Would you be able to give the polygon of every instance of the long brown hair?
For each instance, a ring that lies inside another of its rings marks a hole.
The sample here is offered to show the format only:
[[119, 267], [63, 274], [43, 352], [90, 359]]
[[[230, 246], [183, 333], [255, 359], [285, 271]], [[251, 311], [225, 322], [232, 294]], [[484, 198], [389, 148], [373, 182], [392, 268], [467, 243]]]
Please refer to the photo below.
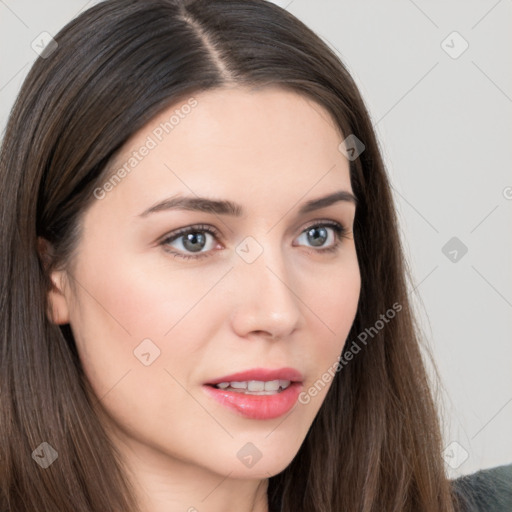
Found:
[[[300, 450], [285, 470], [269, 480], [268, 492], [270, 512], [358, 512], [452, 512], [456, 502], [444, 470], [438, 413], [422, 359], [420, 339], [407, 292], [408, 269], [405, 265], [392, 195], [369, 116], [355, 84], [342, 63], [320, 38], [288, 12], [264, 0], [110, 0], [92, 7], [62, 29], [55, 38], [57, 45], [36, 61], [24, 83], [9, 120], [0, 155], [1, 200], [0, 323], [1, 327], [0, 352], [0, 507], [2, 511], [131, 512], [138, 510], [130, 483], [88, 397], [89, 385], [82, 371], [70, 327], [48, 322], [49, 270], [68, 265], [80, 236], [79, 219], [94, 198], [93, 189], [105, 181], [107, 164], [127, 140], [149, 120], [172, 103], [195, 93], [229, 84], [256, 87], [277, 84], [315, 99], [329, 111], [344, 135], [354, 134], [366, 148], [350, 165], [351, 184], [357, 199], [354, 233], [362, 283], [357, 314], [345, 346], [341, 366]], [[45, 441], [58, 452], [58, 462], [42, 470], [30, 454]], [[43, 262], [37, 251], [38, 236], [50, 241], [53, 252], [49, 262]], [[343, 359], [364, 331], [372, 334], [359, 353]], [[376, 322], [396, 303], [401, 309], [383, 328], [375, 328]]]

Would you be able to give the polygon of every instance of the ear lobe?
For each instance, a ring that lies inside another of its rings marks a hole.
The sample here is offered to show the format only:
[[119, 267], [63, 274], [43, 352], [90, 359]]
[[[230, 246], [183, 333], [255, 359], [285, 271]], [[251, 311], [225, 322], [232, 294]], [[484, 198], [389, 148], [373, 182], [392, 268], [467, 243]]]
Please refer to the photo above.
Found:
[[[48, 294], [49, 311], [47, 312], [48, 318], [53, 324], [61, 325], [69, 323], [69, 315], [68, 300], [64, 292], [65, 278], [65, 272], [62, 270], [54, 270], [49, 273], [49, 277], [51, 281], [51, 288]], [[39, 255], [45, 271], [50, 268], [53, 260], [53, 249], [50, 243], [42, 237], [38, 237], [37, 245]]]

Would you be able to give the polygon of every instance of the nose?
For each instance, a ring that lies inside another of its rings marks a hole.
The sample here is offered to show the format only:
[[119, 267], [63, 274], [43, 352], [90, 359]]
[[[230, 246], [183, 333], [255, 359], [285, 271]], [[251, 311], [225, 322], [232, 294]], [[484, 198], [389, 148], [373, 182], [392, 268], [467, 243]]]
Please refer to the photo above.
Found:
[[287, 271], [279, 250], [271, 252], [266, 249], [253, 263], [248, 263], [241, 258], [237, 259], [231, 277], [235, 283], [232, 298], [232, 309], [231, 321], [233, 330], [241, 337], [249, 337], [253, 335], [266, 336], [272, 339], [282, 339], [287, 337], [299, 326], [301, 318], [300, 299], [297, 293], [293, 288], [293, 283], [290, 277], [291, 272]]

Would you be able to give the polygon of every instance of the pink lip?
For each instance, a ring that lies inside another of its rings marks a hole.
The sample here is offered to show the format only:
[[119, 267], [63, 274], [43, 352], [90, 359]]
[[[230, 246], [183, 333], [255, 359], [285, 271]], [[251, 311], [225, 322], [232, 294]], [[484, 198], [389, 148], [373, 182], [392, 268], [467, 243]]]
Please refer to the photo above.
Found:
[[[292, 368], [283, 368], [278, 370], [256, 369], [229, 375], [215, 379], [202, 386], [208, 395], [223, 405], [250, 419], [257, 419], [261, 420], [277, 418], [287, 413], [296, 403], [301, 390], [303, 377], [298, 371]], [[290, 386], [283, 391], [272, 395], [253, 395], [237, 392], [218, 389], [212, 386], [221, 382], [246, 381], [252, 380], [264, 381], [279, 380], [291, 380]]]

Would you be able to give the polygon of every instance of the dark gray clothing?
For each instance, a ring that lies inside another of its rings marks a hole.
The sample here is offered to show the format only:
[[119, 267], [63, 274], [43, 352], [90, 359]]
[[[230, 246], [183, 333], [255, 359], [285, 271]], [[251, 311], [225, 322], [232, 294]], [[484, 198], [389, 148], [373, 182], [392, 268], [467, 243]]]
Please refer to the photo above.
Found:
[[463, 505], [461, 512], [512, 512], [512, 464], [510, 464], [479, 471], [470, 475], [466, 475], [453, 480], [452, 484]]

